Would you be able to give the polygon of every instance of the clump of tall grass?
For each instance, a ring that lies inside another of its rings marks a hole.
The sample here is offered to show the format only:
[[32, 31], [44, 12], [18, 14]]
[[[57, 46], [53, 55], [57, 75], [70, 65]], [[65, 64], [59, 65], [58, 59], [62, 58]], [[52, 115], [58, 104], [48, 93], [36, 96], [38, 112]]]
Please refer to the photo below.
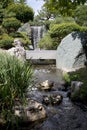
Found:
[[3, 52], [3, 51], [0, 50], [0, 118], [2, 118], [7, 122], [11, 121], [12, 119], [13, 114], [12, 110], [16, 99], [18, 99], [22, 101], [23, 101], [25, 92], [26, 92], [26, 90], [29, 86], [31, 84], [32, 78], [32, 72], [31, 65], [30, 65], [19, 60], [15, 57]]

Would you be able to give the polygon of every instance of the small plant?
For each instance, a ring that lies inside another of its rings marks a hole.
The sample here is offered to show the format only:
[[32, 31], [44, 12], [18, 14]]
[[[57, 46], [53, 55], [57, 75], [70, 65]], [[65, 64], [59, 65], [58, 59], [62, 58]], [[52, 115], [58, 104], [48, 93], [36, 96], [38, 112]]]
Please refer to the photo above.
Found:
[[40, 41], [38, 47], [39, 45], [39, 48], [43, 49], [50, 50], [55, 48], [54, 43], [53, 45], [52, 40], [49, 34], [46, 34]]
[[63, 76], [64, 79], [67, 84], [70, 84], [71, 82], [71, 81], [70, 77], [68, 73], [64, 73]]
[[6, 121], [4, 122], [12, 122], [15, 117], [13, 113], [13, 108], [16, 100], [18, 100], [22, 102], [22, 104], [25, 98], [25, 94], [26, 90], [29, 86], [30, 85], [32, 80], [31, 81], [32, 77], [32, 72], [31, 65], [26, 63], [24, 63], [16, 58], [16, 57], [8, 55], [8, 54], [0, 50], [0, 117], [4, 120]]
[[7, 29], [8, 33], [17, 31], [17, 29], [21, 26], [21, 22], [17, 19], [13, 17], [9, 18], [7, 18], [3, 19], [2, 26], [3, 24], [3, 27]]
[[0, 36], [0, 48], [8, 49], [14, 46], [12, 44], [13, 42], [13, 38], [7, 34], [4, 34]]

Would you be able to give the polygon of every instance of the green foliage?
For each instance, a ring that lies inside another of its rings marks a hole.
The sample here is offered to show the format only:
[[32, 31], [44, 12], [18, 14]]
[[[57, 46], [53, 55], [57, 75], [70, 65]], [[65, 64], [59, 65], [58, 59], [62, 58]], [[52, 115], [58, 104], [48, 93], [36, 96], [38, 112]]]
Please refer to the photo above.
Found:
[[80, 31], [85, 32], [83, 31], [87, 32], [87, 28], [79, 26], [78, 24], [72, 23], [64, 23], [60, 24], [51, 24], [50, 28], [49, 33], [52, 39], [55, 46], [55, 49], [57, 49], [57, 47], [63, 38], [70, 33], [74, 31]]
[[69, 84], [70, 84], [71, 80], [69, 74], [68, 73], [64, 73], [63, 76], [65, 82]]
[[87, 5], [82, 5], [84, 6], [78, 6], [76, 10], [75, 11], [74, 16], [76, 23], [77, 23], [82, 26], [87, 26]]
[[32, 44], [31, 43], [30, 38], [29, 40], [29, 36], [26, 36], [28, 35], [24, 32], [20, 32], [21, 36], [20, 38], [19, 38], [21, 42], [22, 42], [25, 49], [29, 49], [28, 45]]
[[0, 50], [0, 118], [4, 119], [7, 123], [8, 122], [16, 121], [13, 113], [13, 108], [16, 100], [18, 100], [22, 103], [24, 101], [26, 89], [28, 88], [31, 83], [32, 76], [32, 72], [31, 65], [23, 62], [17, 59], [16, 57], [8, 55], [8, 54]]
[[38, 48], [45, 49], [49, 50], [54, 49], [54, 44], [53, 46], [52, 40], [49, 34], [46, 34], [40, 41], [38, 45], [40, 47]]
[[8, 18], [4, 19], [2, 24], [4, 28], [6, 28], [8, 32], [8, 33], [17, 31], [17, 30], [21, 25], [20, 21], [15, 18]]
[[11, 33], [9, 34], [11, 37], [20, 39], [21, 43], [22, 41], [23, 46], [25, 49], [29, 49], [28, 45], [32, 44], [31, 43], [31, 42], [28, 35], [27, 36], [26, 32], [14, 32], [16, 33]]
[[4, 34], [5, 32], [6, 34], [6, 31], [1, 25], [0, 28], [0, 35]]
[[33, 20], [34, 13], [32, 9], [32, 8], [29, 7], [29, 6], [22, 4], [11, 4], [13, 5], [9, 5], [7, 9], [8, 13], [11, 12], [12, 12], [16, 14], [16, 18], [22, 22], [25, 23], [29, 21], [29, 20]]
[[4, 11], [1, 5], [0, 6], [0, 25], [2, 23], [4, 14]]
[[87, 1], [87, 0], [43, 0], [45, 1], [44, 6], [47, 10], [48, 12], [49, 13], [55, 17], [56, 16], [58, 16], [58, 14], [64, 16], [70, 16], [74, 13], [73, 12], [78, 5], [81, 5], [86, 3]]
[[74, 18], [70, 17], [66, 17], [58, 16], [60, 17], [57, 16], [51, 23], [51, 24], [55, 24], [68, 23], [75, 23], [75, 22]]
[[14, 0], [0, 0], [0, 4], [1, 4], [3, 8], [5, 8], [10, 4], [14, 2]]
[[50, 35], [52, 38], [60, 36], [59, 37], [60, 40], [62, 38], [73, 31], [79, 31], [80, 29], [79, 30], [80, 26], [74, 23], [64, 23], [62, 24], [55, 24], [50, 26], [50, 32], [49, 30]]
[[12, 46], [13, 40], [14, 39], [7, 34], [4, 34], [0, 36], [0, 48], [8, 49], [12, 47], [13, 45]]

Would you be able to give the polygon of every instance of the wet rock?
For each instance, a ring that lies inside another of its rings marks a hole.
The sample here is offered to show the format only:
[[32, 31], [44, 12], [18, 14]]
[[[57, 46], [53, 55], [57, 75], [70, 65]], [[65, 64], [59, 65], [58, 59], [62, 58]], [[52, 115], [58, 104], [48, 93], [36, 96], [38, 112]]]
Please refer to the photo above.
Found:
[[45, 109], [42, 104], [36, 101], [32, 100], [30, 100], [29, 105], [29, 106], [26, 110], [26, 114], [29, 121], [31, 121], [31, 122], [40, 120], [46, 118], [46, 113]]
[[63, 97], [60, 95], [52, 95], [51, 97], [51, 101], [52, 105], [59, 105], [62, 101]]
[[49, 105], [51, 103], [50, 100], [50, 96], [45, 95], [44, 97], [43, 95], [43, 102], [45, 105]]
[[71, 97], [78, 91], [79, 91], [83, 84], [83, 82], [79, 81], [72, 81], [71, 84]]
[[65, 82], [58, 83], [60, 82], [55, 82], [51, 90], [54, 91], [67, 91], [68, 87], [68, 84], [67, 86]]
[[14, 108], [14, 112], [15, 116], [17, 116], [25, 122], [33, 122], [46, 118], [47, 114], [46, 115], [46, 111], [42, 104], [34, 100], [31, 100], [31, 98], [27, 107], [19, 106], [15, 106]]
[[45, 81], [41, 83], [40, 83], [38, 88], [41, 90], [51, 90], [52, 86], [53, 88], [54, 82], [47, 80]]
[[62, 101], [63, 97], [61, 95], [57, 94], [52, 94], [48, 95], [45, 95], [43, 98], [43, 103], [46, 105], [59, 105]]

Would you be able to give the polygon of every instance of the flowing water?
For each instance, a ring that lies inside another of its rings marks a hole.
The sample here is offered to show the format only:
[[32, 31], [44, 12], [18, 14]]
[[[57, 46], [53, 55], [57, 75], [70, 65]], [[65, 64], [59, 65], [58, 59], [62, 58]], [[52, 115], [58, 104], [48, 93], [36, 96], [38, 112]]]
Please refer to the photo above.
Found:
[[[67, 91], [57, 90], [57, 89], [50, 91], [47, 92], [43, 91], [39, 91], [35, 89], [31, 92], [30, 97], [33, 99], [41, 103], [42, 103], [42, 98], [44, 94], [57, 93], [62, 95], [63, 97], [63, 102], [58, 105], [54, 106], [50, 105], [46, 106], [47, 105], [43, 104], [47, 112], [47, 118], [42, 121], [37, 122], [36, 124], [34, 123], [32, 123], [32, 127], [29, 127], [25, 129], [28, 130], [87, 130], [87, 109], [83, 109], [83, 106], [79, 107], [79, 106], [74, 104], [67, 96]], [[50, 80], [54, 82], [55, 83], [55, 87], [63, 87], [59, 85], [61, 84], [59, 83], [63, 82], [62, 76], [62, 72], [61, 71], [56, 69], [55, 65], [37, 65], [38, 66], [34, 66], [34, 87], [36, 88], [37, 85], [45, 80]]]
[[32, 42], [33, 46], [34, 49], [38, 48], [38, 43], [40, 40], [44, 35], [45, 31], [45, 27], [43, 26], [31, 26]]
[[[64, 86], [60, 84], [64, 82], [63, 80], [62, 73], [61, 71], [56, 69], [55, 65], [37, 65], [35, 66], [34, 67], [34, 77], [33, 88], [31, 92], [29, 92], [29, 97], [30, 97], [35, 100], [43, 104], [44, 106], [46, 110], [47, 114], [47, 118], [42, 121], [35, 123], [28, 124], [28, 127], [27, 127], [22, 130], [87, 130], [87, 108], [81, 104], [79, 105], [74, 104], [67, 95], [68, 93], [68, 91], [65, 91], [62, 89], [63, 87]], [[61, 94], [63, 97], [63, 101], [58, 105], [54, 106], [50, 105], [46, 106], [42, 101], [43, 95], [49, 95], [50, 93], [53, 94]], [[30, 28], [32, 28], [32, 37], [34, 49], [38, 47], [37, 46], [38, 42], [43, 35], [43, 31], [42, 27], [39, 27], [35, 26]], [[54, 82], [55, 86], [54, 90], [49, 91], [47, 92], [43, 91], [39, 91], [37, 88], [38, 84], [46, 80], [49, 80]]]

